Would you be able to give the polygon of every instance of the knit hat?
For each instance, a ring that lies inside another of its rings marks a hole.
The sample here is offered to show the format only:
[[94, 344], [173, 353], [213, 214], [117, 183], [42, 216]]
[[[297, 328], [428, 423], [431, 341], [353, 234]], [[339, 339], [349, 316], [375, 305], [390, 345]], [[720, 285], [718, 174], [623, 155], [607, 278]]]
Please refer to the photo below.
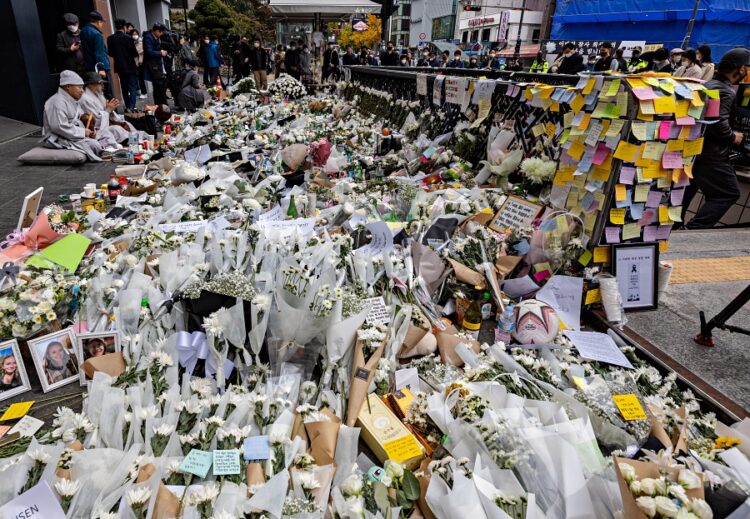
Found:
[[74, 85], [83, 85], [84, 83], [83, 79], [76, 73], [72, 71], [68, 70], [63, 70], [60, 75], [60, 81], [59, 86]]

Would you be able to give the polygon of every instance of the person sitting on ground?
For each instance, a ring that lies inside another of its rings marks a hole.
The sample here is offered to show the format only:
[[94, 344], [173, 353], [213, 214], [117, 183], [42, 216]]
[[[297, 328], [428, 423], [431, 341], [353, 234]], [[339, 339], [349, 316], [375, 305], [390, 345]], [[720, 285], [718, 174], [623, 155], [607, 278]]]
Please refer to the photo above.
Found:
[[[85, 89], [80, 101], [81, 110], [83, 111], [82, 120], [88, 127], [96, 129], [96, 139], [105, 149], [118, 149], [120, 144], [127, 140], [129, 133], [136, 130], [115, 112], [120, 103], [118, 99], [114, 98], [107, 101], [103, 92], [103, 81], [97, 73], [88, 72], [84, 76]], [[89, 118], [94, 118], [90, 123]]]
[[43, 115], [42, 146], [54, 149], [66, 149], [80, 151], [91, 161], [101, 161], [102, 147], [96, 139], [96, 132], [94, 128], [87, 128], [81, 120], [82, 111], [79, 101], [84, 91], [84, 81], [77, 73], [65, 69], [60, 75], [59, 90], [45, 102]]
[[700, 79], [702, 75], [701, 67], [698, 65], [696, 53], [693, 49], [689, 49], [683, 53], [681, 60], [681, 65], [674, 73], [675, 77]]
[[201, 83], [201, 77], [195, 69], [198, 65], [198, 61], [184, 60], [183, 65], [186, 72], [182, 82], [180, 91], [178, 95], [178, 102], [181, 107], [190, 112], [197, 110], [203, 107], [208, 97], [206, 91]]

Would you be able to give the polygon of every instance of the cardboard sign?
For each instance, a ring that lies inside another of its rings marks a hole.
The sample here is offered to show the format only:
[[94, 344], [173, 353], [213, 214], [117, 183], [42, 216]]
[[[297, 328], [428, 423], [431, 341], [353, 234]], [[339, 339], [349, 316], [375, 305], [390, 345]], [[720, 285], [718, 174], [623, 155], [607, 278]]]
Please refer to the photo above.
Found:
[[532, 223], [539, 215], [542, 211], [544, 207], [515, 196], [509, 196], [503, 204], [493, 219], [490, 223], [489, 227], [498, 232], [502, 232], [507, 229], [511, 229], [516, 230], [521, 228], [530, 227]]
[[38, 484], [6, 504], [0, 510], [0, 517], [9, 518], [30, 518], [53, 519], [65, 519], [66, 515], [53, 492], [46, 481], [43, 481]]
[[12, 434], [18, 432], [21, 436], [30, 437], [34, 435], [44, 424], [42, 420], [26, 415], [10, 429], [9, 434]]

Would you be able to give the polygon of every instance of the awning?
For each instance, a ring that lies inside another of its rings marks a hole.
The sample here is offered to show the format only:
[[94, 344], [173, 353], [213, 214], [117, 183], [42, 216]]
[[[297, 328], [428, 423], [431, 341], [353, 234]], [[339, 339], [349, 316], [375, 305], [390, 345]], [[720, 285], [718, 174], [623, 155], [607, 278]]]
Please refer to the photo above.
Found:
[[[540, 44], [522, 44], [520, 47], [519, 57], [525, 58], [530, 57], [536, 57], [540, 49]], [[515, 54], [515, 43], [510, 43], [508, 47], [500, 52], [499, 55], [501, 57], [513, 57]]]
[[324, 2], [316, 2], [308, 0], [270, 0], [270, 7], [273, 15], [301, 15], [308, 14], [312, 17], [316, 12], [325, 15], [349, 15], [357, 12], [364, 13], [380, 13], [381, 5], [369, 0], [327, 0]]

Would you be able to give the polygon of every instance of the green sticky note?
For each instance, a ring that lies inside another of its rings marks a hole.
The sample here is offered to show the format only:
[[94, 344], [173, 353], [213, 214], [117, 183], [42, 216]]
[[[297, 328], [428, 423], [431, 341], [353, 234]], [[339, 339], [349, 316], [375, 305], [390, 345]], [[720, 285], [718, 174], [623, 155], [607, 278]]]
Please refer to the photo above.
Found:
[[589, 250], [585, 250], [578, 259], [578, 262], [584, 267], [588, 265], [592, 258], [592, 254]]
[[183, 460], [179, 467], [179, 470], [184, 473], [190, 473], [200, 477], [205, 478], [211, 468], [213, 460], [213, 456], [211, 452], [194, 449], [193, 448]]
[[75, 272], [91, 242], [91, 240], [80, 234], [74, 233], [67, 235], [44, 249], [27, 260], [25, 264], [47, 269], [52, 267], [51, 263], [59, 265], [71, 272]]
[[213, 450], [213, 474], [217, 476], [226, 475], [233, 475], [240, 474], [241, 470], [239, 450]]

